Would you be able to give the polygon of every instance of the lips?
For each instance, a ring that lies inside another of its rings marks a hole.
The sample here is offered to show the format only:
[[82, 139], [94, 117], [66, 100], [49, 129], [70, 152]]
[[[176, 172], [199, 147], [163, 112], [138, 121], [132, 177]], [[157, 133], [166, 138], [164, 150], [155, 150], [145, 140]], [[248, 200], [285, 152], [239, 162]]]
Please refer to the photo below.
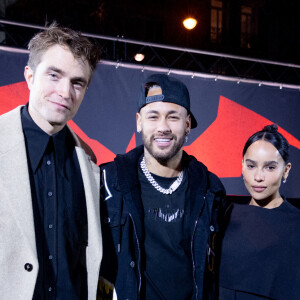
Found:
[[159, 146], [169, 146], [171, 142], [172, 138], [154, 138], [155, 143]]
[[157, 142], [168, 142], [172, 139], [168, 138], [159, 138], [155, 139]]
[[62, 109], [66, 109], [69, 110], [69, 107], [68, 106], [58, 102], [53, 102], [52, 100], [51, 103], [58, 107]]
[[266, 188], [265, 186], [252, 186], [252, 187], [254, 191], [259, 193], [263, 192]]

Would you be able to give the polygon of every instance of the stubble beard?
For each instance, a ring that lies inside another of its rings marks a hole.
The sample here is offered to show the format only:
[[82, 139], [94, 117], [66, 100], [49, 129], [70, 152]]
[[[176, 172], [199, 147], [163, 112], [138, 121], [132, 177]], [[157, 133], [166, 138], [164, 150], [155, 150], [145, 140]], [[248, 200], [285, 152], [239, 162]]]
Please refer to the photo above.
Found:
[[[159, 153], [155, 152], [153, 144], [154, 142], [154, 136], [151, 136], [149, 140], [143, 133], [143, 131], [141, 132], [144, 146], [150, 155], [162, 165], [167, 165], [167, 164], [182, 148], [185, 141], [185, 135], [183, 135], [177, 139], [177, 137], [173, 135], [172, 138], [175, 142], [171, 149], [167, 150], [164, 152]], [[163, 136], [160, 137], [163, 138]]]

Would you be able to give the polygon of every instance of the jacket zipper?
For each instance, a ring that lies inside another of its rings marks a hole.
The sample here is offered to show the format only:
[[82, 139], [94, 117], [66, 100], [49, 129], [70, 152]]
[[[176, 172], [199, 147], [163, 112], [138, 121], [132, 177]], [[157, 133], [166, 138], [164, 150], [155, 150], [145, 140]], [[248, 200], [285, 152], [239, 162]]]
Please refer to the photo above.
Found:
[[195, 224], [192, 237], [191, 244], [192, 263], [193, 265], [193, 276], [194, 284], [196, 288], [196, 299], [198, 299], [198, 288], [195, 276], [196, 269], [195, 265], [194, 254], [193, 248], [194, 238], [195, 233], [198, 222], [198, 218], [195, 222]]
[[[192, 257], [193, 271], [193, 276], [194, 284], [196, 288], [196, 299], [198, 299], [198, 293], [199, 295], [198, 286], [196, 280], [195, 274], [196, 272], [195, 261], [193, 247], [194, 243], [194, 239], [195, 233], [198, 223], [199, 217], [198, 218], [195, 222], [194, 228], [191, 241], [191, 253]], [[205, 202], [206, 196], [203, 197], [203, 198]], [[203, 209], [202, 207], [201, 211]]]
[[139, 281], [138, 294], [138, 298], [140, 298], [141, 284], [141, 279], [140, 262], [140, 256], [141, 254], [139, 242], [136, 230], [135, 224], [133, 220], [132, 216], [129, 212], [129, 215], [133, 224], [134, 231], [137, 242], [138, 250], [139, 257], [138, 258], [138, 262], [137, 266], [139, 275]]

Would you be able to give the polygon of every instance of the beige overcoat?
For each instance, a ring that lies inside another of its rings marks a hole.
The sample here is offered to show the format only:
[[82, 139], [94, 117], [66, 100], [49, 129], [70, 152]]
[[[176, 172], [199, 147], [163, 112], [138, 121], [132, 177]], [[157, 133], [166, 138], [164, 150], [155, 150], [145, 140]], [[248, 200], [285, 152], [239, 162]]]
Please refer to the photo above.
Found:
[[[32, 202], [25, 144], [24, 139], [21, 122], [21, 105], [15, 109], [1, 116], [0, 117], [0, 299], [11, 300], [31, 300], [33, 296], [36, 281], [39, 267], [37, 257]], [[88, 277], [88, 300], [96, 299], [97, 286], [100, 266], [102, 255], [102, 240], [100, 224], [99, 191], [100, 180], [99, 169], [90, 159], [81, 147], [78, 139], [74, 132], [70, 129], [76, 142], [76, 150], [82, 175], [85, 192], [88, 222], [88, 245], [86, 251], [86, 261]], [[32, 268], [31, 272], [25, 269], [25, 264], [30, 264]]]

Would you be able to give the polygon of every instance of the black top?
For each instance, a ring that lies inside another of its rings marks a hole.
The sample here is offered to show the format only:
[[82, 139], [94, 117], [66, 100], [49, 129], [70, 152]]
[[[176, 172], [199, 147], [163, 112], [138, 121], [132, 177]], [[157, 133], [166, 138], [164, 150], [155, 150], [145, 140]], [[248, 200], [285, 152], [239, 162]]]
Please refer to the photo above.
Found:
[[220, 271], [220, 299], [228, 300], [233, 299], [244, 300], [249, 299], [259, 299], [298, 300], [300, 296], [300, 215], [300, 211], [285, 200], [282, 205], [273, 209], [267, 209], [255, 206], [244, 204], [245, 205], [234, 204], [229, 223], [223, 242]]
[[39, 265], [39, 270], [33, 299], [87, 299], [87, 277], [85, 265], [85, 249], [87, 245], [87, 220], [85, 196], [81, 173], [75, 149], [74, 141], [69, 130], [65, 127], [53, 136], [49, 136], [36, 125], [29, 115], [27, 105], [22, 109], [21, 118], [26, 144], [32, 197], [37, 249]]
[[[103, 240], [105, 240], [100, 274], [101, 278], [114, 284], [118, 299], [128, 299], [132, 300], [143, 299], [140, 292], [144, 286], [142, 263], [145, 257], [143, 250], [144, 238], [144, 211], [141, 198], [141, 192], [138, 175], [139, 158], [144, 154], [144, 146], [141, 145], [125, 154], [118, 155], [113, 162], [101, 166], [101, 173], [103, 181], [101, 192], [101, 215]], [[221, 182], [214, 174], [210, 173], [203, 164], [183, 151], [182, 164], [187, 174], [188, 183], [185, 213], [189, 218], [184, 218], [184, 234], [188, 240], [187, 244], [192, 254], [193, 279], [188, 281], [193, 285], [193, 299], [205, 300], [211, 299], [210, 294], [214, 282], [212, 276], [208, 277], [208, 270], [205, 263], [208, 244], [216, 253], [216, 239], [211, 238], [221, 229], [222, 217], [228, 206], [224, 188]], [[99, 294], [106, 295], [111, 292], [105, 285]]]
[[[184, 222], [188, 220], [185, 210], [186, 195], [188, 186], [187, 173], [185, 172], [182, 182], [178, 189], [171, 194], [167, 195], [156, 190], [147, 179], [139, 167], [139, 179], [141, 186], [143, 209], [144, 207], [144, 217], [145, 239], [144, 243], [145, 255], [144, 270], [145, 280], [145, 294], [144, 299], [148, 300], [165, 299], [179, 299], [177, 300], [191, 299], [193, 291], [193, 283], [191, 251], [189, 242], [191, 238], [186, 237], [184, 231]], [[157, 183], [162, 187], [168, 189], [177, 178], [168, 178], [162, 177], [152, 174]]]

